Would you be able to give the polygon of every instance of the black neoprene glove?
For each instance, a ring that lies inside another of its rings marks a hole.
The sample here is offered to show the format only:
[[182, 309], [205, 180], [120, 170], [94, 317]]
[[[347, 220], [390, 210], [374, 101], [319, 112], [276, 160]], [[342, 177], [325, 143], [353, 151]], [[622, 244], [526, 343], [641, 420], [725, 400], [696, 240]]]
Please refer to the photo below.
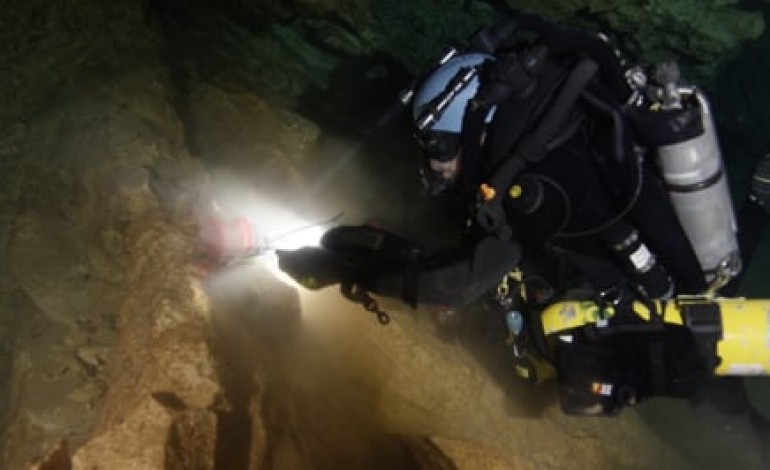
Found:
[[279, 269], [291, 277], [300, 284], [309, 289], [319, 289], [342, 282], [345, 272], [340, 259], [326, 249], [318, 247], [305, 247], [295, 250], [275, 250], [279, 261]]
[[416, 243], [381, 229], [365, 225], [359, 226], [339, 226], [328, 231], [322, 238], [320, 247], [307, 247], [292, 251], [276, 250], [279, 261], [279, 268], [305, 287], [312, 289], [318, 289], [339, 283], [355, 284], [363, 288], [369, 289], [376, 278], [386, 272], [401, 271], [408, 267], [420, 249]]

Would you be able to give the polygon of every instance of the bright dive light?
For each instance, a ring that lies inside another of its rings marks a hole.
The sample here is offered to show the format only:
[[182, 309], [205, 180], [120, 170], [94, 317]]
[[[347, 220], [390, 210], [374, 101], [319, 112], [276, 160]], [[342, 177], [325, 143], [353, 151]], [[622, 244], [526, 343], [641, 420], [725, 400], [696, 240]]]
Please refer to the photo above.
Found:
[[307, 246], [317, 246], [325, 230], [323, 226], [335, 219], [331, 219], [314, 223], [306, 220], [286, 208], [261, 198], [247, 198], [243, 196], [237, 199], [230, 199], [212, 204], [213, 209], [202, 217], [201, 224], [200, 239], [206, 253], [218, 263], [229, 263], [244, 257], [261, 254], [274, 249], [292, 250]]
[[[253, 281], [252, 269], [259, 265], [266, 269], [276, 278], [293, 287], [302, 286], [280, 270], [278, 258], [275, 253], [275, 249], [292, 250], [307, 246], [318, 246], [325, 231], [321, 225], [306, 222], [300, 218], [289, 213], [276, 217], [277, 213], [273, 213], [267, 220], [268, 224], [262, 226], [278, 234], [273, 238], [261, 235], [255, 230], [254, 225], [244, 217], [232, 218], [230, 223], [222, 223], [220, 217], [214, 227], [208, 227], [203, 230], [204, 243], [213, 245], [206, 248], [227, 268], [215, 274], [208, 280], [210, 287], [222, 292], [237, 290], [248, 290], [248, 284]], [[288, 230], [278, 231], [275, 227], [282, 228], [290, 225], [295, 228]]]
[[292, 250], [307, 246], [318, 246], [325, 231], [321, 226], [314, 224], [308, 224], [306, 222], [296, 230], [278, 236], [272, 240], [268, 236], [268, 241], [270, 248], [275, 249]]
[[279, 269], [275, 249], [292, 250], [307, 246], [318, 246], [327, 226], [334, 222], [341, 214], [329, 219], [321, 220], [301, 216], [284, 204], [256, 192], [254, 188], [234, 177], [223, 178], [212, 190], [207, 205], [201, 209], [199, 218], [201, 229], [200, 238], [204, 251], [215, 265], [227, 268], [210, 274], [209, 284], [223, 288], [240, 290], [236, 287], [255, 281], [250, 265], [258, 264], [267, 269], [278, 279], [292, 286], [300, 285]]

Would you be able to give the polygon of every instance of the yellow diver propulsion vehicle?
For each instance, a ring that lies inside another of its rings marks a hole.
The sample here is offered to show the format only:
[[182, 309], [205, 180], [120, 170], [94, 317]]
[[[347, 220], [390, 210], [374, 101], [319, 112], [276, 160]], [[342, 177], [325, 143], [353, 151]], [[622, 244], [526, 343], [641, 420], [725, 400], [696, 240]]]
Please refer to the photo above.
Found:
[[714, 376], [745, 376], [770, 375], [770, 299], [722, 298], [683, 296], [667, 301], [649, 301], [613, 299], [606, 295], [582, 300], [560, 301], [545, 307], [540, 314], [530, 318], [528, 347], [524, 353], [515, 349], [514, 369], [518, 375], [534, 382], [555, 378], [559, 382], [561, 405], [565, 413], [575, 415], [613, 416], [625, 406], [636, 404], [651, 396], [691, 397], [696, 395], [700, 384]]
[[[693, 333], [696, 341], [712, 343], [715, 363], [714, 376], [741, 376], [770, 375], [770, 299], [720, 298], [710, 298], [683, 296], [667, 302], [653, 301], [654, 310], [647, 304], [635, 300], [631, 306], [635, 315], [648, 324], [655, 324], [656, 320], [668, 325], [684, 326]], [[567, 334], [577, 328], [593, 327], [599, 330], [603, 328], [611, 329], [615, 308], [611, 306], [603, 311], [596, 302], [576, 301], [562, 301], [548, 307], [542, 312], [541, 321], [545, 337]]]

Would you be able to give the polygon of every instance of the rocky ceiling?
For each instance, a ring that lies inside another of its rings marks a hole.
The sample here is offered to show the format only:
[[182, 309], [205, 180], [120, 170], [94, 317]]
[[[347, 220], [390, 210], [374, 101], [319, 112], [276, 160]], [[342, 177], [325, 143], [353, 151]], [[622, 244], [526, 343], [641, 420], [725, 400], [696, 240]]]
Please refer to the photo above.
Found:
[[[502, 352], [478, 343], [473, 326], [461, 335], [424, 311], [420, 316], [392, 305], [393, 323], [385, 329], [331, 292], [299, 292], [260, 266], [241, 269], [214, 283], [195, 260], [198, 208], [209, 201], [209, 188], [221, 183], [264, 192], [296, 209], [344, 208], [353, 221], [376, 213], [411, 228], [427, 216], [410, 195], [408, 152], [382, 165], [359, 140], [402, 87], [448, 44], [459, 42], [506, 6], [547, 14], [583, 26], [610, 31], [628, 52], [650, 61], [672, 56], [682, 60], [691, 76], [713, 91], [727, 137], [749, 160], [767, 149], [770, 60], [764, 22], [768, 1], [563, 1], [397, 0], [191, 1], [6, 0], [0, 4], [0, 279], [0, 371], [1, 467], [15, 468], [439, 468], [764, 468], [761, 443], [750, 422], [686, 404], [658, 402], [608, 421], [566, 419], [555, 406], [552, 388], [533, 389], [511, 381]], [[387, 152], [400, 138], [389, 134], [378, 141]]]
[[649, 63], [676, 57], [702, 85], [710, 82], [718, 71], [747, 44], [763, 36], [765, 0], [650, 1], [646, 2], [602, 0], [542, 1], [427, 0], [401, 1], [294, 0], [290, 1], [242, 0], [211, 1], [147, 0], [137, 8], [128, 1], [97, 9], [87, 0], [77, 0], [54, 8], [41, 1], [4, 3], [2, 20], [3, 56], [6, 60], [2, 72], [4, 116], [19, 116], [40, 108], [61, 94], [61, 88], [72, 84], [81, 69], [117, 70], [161, 48], [168, 66], [173, 66], [180, 75], [215, 81], [223, 85], [242, 88], [327, 117], [342, 112], [345, 126], [360, 118], [362, 98], [369, 106], [393, 96], [408, 77], [425, 69], [447, 45], [462, 45], [469, 34], [507, 8], [543, 14], [610, 34], [625, 53]]
[[[321, 119], [330, 120], [348, 128], [364, 113], [392, 98], [412, 74], [418, 74], [432, 63], [448, 45], [463, 45], [469, 34], [508, 8], [548, 15], [568, 23], [608, 33], [625, 53], [649, 64], [672, 58], [679, 60], [693, 80], [705, 85], [713, 79], [718, 69], [745, 44], [760, 37], [764, 30], [764, 3], [715, 0], [701, 1], [653, 1], [645, 2], [602, 0], [545, 1], [419, 0], [412, 2], [393, 0], [361, 2], [296, 0], [287, 2], [237, 1], [218, 2], [199, 0], [193, 3], [162, 0], [156, 3], [166, 39], [194, 65], [195, 70], [207, 78], [257, 91], [262, 95], [277, 97]], [[371, 108], [362, 109], [361, 102]]]

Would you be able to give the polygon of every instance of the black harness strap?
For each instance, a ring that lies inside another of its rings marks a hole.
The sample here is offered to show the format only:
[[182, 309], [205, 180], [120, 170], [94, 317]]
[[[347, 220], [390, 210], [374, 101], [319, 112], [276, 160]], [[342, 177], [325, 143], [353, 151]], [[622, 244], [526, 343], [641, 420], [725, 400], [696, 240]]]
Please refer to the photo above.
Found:
[[[598, 64], [591, 59], [583, 59], [572, 70], [564, 85], [560, 90], [551, 108], [534, 131], [523, 138], [512, 152], [512, 158], [520, 158], [529, 163], [536, 163], [542, 161], [548, 153], [550, 140], [557, 135], [564, 125], [567, 118], [581, 96], [586, 86], [599, 69]], [[511, 180], [515, 174], [511, 175], [505, 161], [490, 179], [490, 185], [497, 190], [503, 189]]]
[[584, 89], [600, 68], [592, 59], [584, 58], [573, 68], [564, 84], [559, 91], [551, 107], [534, 130], [519, 141], [510, 155], [492, 174], [488, 184], [492, 190], [491, 194], [480, 201], [477, 207], [477, 221], [481, 227], [501, 238], [509, 238], [512, 230], [504, 224], [505, 216], [502, 204], [502, 196], [510, 183], [528, 164], [542, 161], [547, 155], [550, 149], [549, 142], [560, 133], [568, 117], [580, 98]]
[[462, 155], [461, 182], [463, 187], [468, 187], [480, 180], [483, 173], [482, 156], [483, 147], [482, 143], [486, 121], [486, 117], [489, 113], [489, 109], [482, 107], [476, 107], [469, 103], [463, 116], [462, 130], [460, 138], [460, 143]]
[[668, 384], [667, 375], [667, 367], [665, 343], [659, 338], [650, 342], [648, 349], [648, 357], [650, 380], [650, 384], [654, 394], [663, 394], [667, 389]]
[[566, 78], [569, 70], [562, 66], [552, 61], [547, 60], [537, 78], [537, 85], [534, 91], [523, 98], [512, 99], [499, 105], [496, 111], [494, 120], [490, 123], [489, 142], [485, 144], [489, 157], [488, 170], [500, 165], [509, 155], [512, 148], [521, 138], [525, 133], [531, 131], [545, 112], [548, 104], [552, 101], [553, 97]]
[[718, 366], [721, 361], [717, 353], [717, 345], [723, 338], [723, 328], [721, 311], [717, 302], [695, 302], [691, 304], [684, 303], [680, 306], [683, 322], [693, 332], [699, 352], [706, 365], [707, 370], [712, 370]]

